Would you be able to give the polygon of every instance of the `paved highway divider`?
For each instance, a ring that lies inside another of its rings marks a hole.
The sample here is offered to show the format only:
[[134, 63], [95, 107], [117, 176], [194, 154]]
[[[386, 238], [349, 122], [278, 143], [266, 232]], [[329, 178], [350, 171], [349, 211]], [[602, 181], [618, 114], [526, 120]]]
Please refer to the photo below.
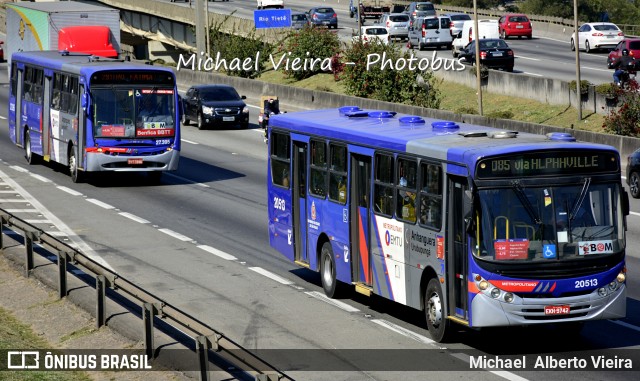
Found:
[[[145, 353], [147, 360], [155, 359], [161, 351], [161, 346], [154, 346], [154, 327], [173, 334], [177, 332], [190, 338], [195, 345], [195, 350], [190, 361], [197, 358], [200, 380], [209, 380], [209, 362], [215, 358], [214, 364], [228, 364], [259, 381], [289, 379], [286, 375], [241, 346], [225, 335], [138, 286], [134, 283], [99, 264], [73, 247], [4, 210], [0, 208], [0, 252], [6, 256], [16, 256], [16, 250], [24, 249], [24, 275], [29, 278], [36, 269], [46, 271], [43, 263], [54, 263], [57, 267], [57, 291], [60, 299], [67, 297], [70, 290], [77, 290], [87, 285], [95, 286], [95, 313], [97, 329], [107, 323], [107, 301], [111, 299], [116, 300], [118, 304], [126, 303], [138, 307], [141, 312]], [[68, 280], [69, 271], [77, 277]], [[76, 282], [72, 287], [71, 281]], [[86, 280], [87, 276], [93, 279]]]

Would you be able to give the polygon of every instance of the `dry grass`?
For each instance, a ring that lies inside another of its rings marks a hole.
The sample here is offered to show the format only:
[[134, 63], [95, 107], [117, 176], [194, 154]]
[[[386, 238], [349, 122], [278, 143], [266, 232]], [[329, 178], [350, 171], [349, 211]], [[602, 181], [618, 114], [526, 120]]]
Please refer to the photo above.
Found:
[[[596, 132], [604, 132], [602, 126], [604, 119], [603, 115], [591, 113], [587, 114], [583, 112], [583, 121], [577, 122], [577, 110], [572, 107], [552, 105], [534, 101], [528, 99], [483, 92], [483, 115], [500, 114], [512, 114], [511, 119], [521, 121]], [[457, 112], [468, 112], [472, 110], [477, 114], [478, 104], [476, 90], [466, 86], [449, 82], [441, 82], [439, 86], [442, 96], [441, 109]], [[345, 94], [343, 83], [335, 81], [332, 74], [319, 74], [299, 82], [285, 77], [282, 71], [267, 70], [259, 79], [267, 82], [301, 87], [313, 90], [329, 91], [341, 94]]]

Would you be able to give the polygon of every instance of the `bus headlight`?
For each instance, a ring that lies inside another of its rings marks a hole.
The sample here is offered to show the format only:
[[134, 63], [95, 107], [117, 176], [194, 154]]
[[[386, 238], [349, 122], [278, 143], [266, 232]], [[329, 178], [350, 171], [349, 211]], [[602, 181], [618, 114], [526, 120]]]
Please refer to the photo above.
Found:
[[603, 297], [607, 295], [607, 291], [606, 288], [599, 288], [598, 291], [599, 296]]
[[202, 106], [202, 113], [206, 115], [213, 115], [213, 111], [214, 111], [212, 107], [204, 106]]
[[621, 272], [617, 275], [616, 281], [620, 283], [624, 283], [626, 279], [625, 273]]
[[509, 292], [507, 292], [506, 294], [505, 292], [504, 298], [505, 302], [510, 303], [512, 303], [514, 299], [514, 297], [513, 293]]
[[618, 283], [614, 281], [613, 281], [609, 284], [609, 288], [611, 291], [615, 291], [617, 289]]
[[479, 281], [478, 288], [483, 291], [487, 289], [489, 287], [489, 283], [485, 280]]
[[497, 298], [499, 297], [501, 293], [500, 289], [496, 288], [493, 288], [491, 291], [491, 295], [493, 298]]

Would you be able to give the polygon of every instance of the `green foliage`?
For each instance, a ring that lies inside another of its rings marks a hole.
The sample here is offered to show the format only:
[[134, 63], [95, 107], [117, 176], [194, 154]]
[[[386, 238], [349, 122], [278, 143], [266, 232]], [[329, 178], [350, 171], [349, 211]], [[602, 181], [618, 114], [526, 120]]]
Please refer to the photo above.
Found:
[[[505, 2], [502, 0], [477, 0], [477, 7], [481, 9], [489, 9], [494, 8]], [[445, 5], [455, 6], [462, 7], [466, 7], [473, 8], [473, 0], [444, 0], [440, 2]], [[433, 3], [439, 3], [438, 1]]]
[[401, 69], [367, 64], [372, 57], [380, 57], [382, 62], [391, 62], [396, 63], [403, 60], [407, 60], [412, 56], [407, 52], [401, 52], [399, 48], [392, 45], [386, 45], [378, 43], [365, 43], [357, 41], [344, 51], [344, 62], [354, 62], [359, 64], [353, 65], [346, 65], [342, 76], [347, 94], [390, 102], [407, 104], [436, 109], [440, 107], [441, 98], [440, 91], [437, 87], [440, 83], [430, 71], [409, 70], [408, 66]]
[[640, 137], [640, 94], [637, 90], [637, 83], [631, 90], [622, 92], [623, 104], [617, 109], [612, 111], [606, 116], [602, 126], [605, 132], [623, 136]]
[[485, 114], [486, 117], [500, 119], [511, 119], [514, 117], [514, 113], [512, 111], [508, 110], [497, 110]]
[[476, 108], [471, 107], [467, 106], [463, 106], [455, 110], [455, 113], [460, 114], [476, 114], [478, 113]]
[[[593, 85], [592, 83], [587, 80], [581, 80], [580, 83], [580, 89], [583, 94], [588, 92], [588, 88]], [[577, 91], [577, 80], [573, 80], [569, 82], [569, 87], [571, 91]]]
[[[265, 67], [265, 61], [262, 57], [266, 57], [272, 52], [272, 47], [267, 43], [263, 42], [257, 33], [255, 28], [251, 30], [247, 36], [232, 34], [223, 31], [222, 27], [227, 20], [227, 17], [223, 21], [210, 27], [210, 49], [214, 66], [216, 62], [221, 63], [223, 59], [226, 64], [226, 70], [224, 65], [220, 65], [218, 70], [223, 71], [228, 75], [237, 76], [245, 78], [254, 78], [258, 77]], [[255, 71], [255, 61], [259, 54], [258, 69]], [[250, 60], [251, 65], [244, 65], [245, 60]], [[232, 30], [238, 30], [234, 24]]]
[[[284, 51], [280, 54], [286, 54], [290, 63], [298, 57], [303, 63], [305, 59], [321, 60], [330, 59], [338, 53], [340, 48], [340, 42], [336, 33], [334, 33], [324, 28], [306, 27], [298, 31], [293, 31], [287, 38], [284, 45]], [[297, 80], [301, 80], [322, 72], [322, 67], [321, 62], [316, 61], [313, 69], [301, 70], [282, 70], [286, 75]], [[274, 58], [277, 62], [282, 56], [277, 54]]]
[[607, 96], [617, 96], [618, 90], [619, 92], [619, 87], [617, 86], [613, 83], [609, 82], [610, 83], [603, 83], [595, 86], [595, 89], [596, 93], [601, 94]]

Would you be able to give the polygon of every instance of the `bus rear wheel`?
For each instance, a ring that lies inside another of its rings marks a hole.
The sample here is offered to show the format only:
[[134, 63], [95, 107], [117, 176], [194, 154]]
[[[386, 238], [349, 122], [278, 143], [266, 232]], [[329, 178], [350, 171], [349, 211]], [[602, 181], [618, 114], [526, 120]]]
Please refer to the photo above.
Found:
[[336, 274], [335, 261], [330, 242], [325, 242], [322, 247], [320, 258], [320, 268], [321, 282], [326, 295], [331, 298], [337, 298], [341, 293], [341, 286], [336, 278]]
[[83, 182], [83, 176], [81, 172], [79, 171], [78, 166], [77, 158], [73, 147], [71, 147], [69, 155], [69, 166], [70, 176], [73, 182], [75, 183], [79, 183]]
[[428, 330], [433, 339], [437, 342], [441, 342], [445, 341], [449, 338], [451, 330], [450, 326], [450, 322], [446, 317], [446, 312], [444, 306], [444, 300], [441, 286], [437, 278], [434, 278], [429, 281], [425, 294], [424, 307]]

